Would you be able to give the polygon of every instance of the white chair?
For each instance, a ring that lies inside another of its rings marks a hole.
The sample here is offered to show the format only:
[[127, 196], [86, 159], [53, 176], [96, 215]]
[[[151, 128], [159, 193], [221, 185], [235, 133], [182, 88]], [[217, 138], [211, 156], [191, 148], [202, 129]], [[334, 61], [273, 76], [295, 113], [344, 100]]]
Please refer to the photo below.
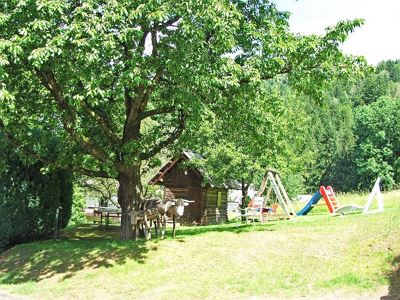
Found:
[[250, 202], [248, 207], [244, 208], [237, 207], [236, 223], [238, 227], [238, 221], [244, 218], [247, 224], [249, 220], [251, 220], [253, 225], [255, 225], [255, 220], [259, 219], [262, 224], [263, 222], [263, 213], [264, 201], [264, 197], [254, 197]]

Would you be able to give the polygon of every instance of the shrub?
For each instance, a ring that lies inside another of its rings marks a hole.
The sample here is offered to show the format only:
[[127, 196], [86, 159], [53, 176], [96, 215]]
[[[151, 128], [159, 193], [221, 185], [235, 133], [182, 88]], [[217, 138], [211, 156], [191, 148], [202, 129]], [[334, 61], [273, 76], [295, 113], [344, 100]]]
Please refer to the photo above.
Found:
[[85, 199], [83, 195], [80, 190], [76, 189], [74, 192], [72, 204], [72, 211], [71, 216], [70, 223], [74, 224], [78, 224], [85, 223], [86, 221], [86, 217], [84, 211], [85, 205], [86, 207]]
[[43, 166], [39, 163], [29, 165], [21, 160], [13, 149], [2, 144], [0, 151], [3, 163], [0, 172], [0, 250], [15, 244], [30, 241], [48, 236], [56, 228], [55, 219], [57, 208], [61, 207], [60, 216], [60, 227], [65, 227], [69, 220], [71, 212], [72, 198], [72, 178], [71, 171], [67, 170], [59, 170], [43, 174], [41, 170]]

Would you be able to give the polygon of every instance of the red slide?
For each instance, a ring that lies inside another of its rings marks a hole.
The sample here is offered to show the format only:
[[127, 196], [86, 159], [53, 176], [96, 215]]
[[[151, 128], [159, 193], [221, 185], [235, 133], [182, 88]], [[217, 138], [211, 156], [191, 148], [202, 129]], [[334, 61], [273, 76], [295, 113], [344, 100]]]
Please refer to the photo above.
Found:
[[320, 193], [323, 197], [325, 201], [327, 206], [330, 213], [333, 213], [340, 205], [339, 201], [337, 199], [333, 190], [331, 186], [326, 186], [328, 187], [321, 186], [320, 189]]

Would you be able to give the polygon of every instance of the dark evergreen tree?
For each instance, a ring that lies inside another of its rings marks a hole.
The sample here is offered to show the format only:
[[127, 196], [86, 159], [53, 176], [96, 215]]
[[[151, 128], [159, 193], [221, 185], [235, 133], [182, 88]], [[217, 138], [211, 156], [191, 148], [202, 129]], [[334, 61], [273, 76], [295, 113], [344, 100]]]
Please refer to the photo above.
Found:
[[30, 241], [40, 238], [46, 237], [54, 231], [57, 225], [55, 220], [56, 212], [59, 207], [60, 209], [59, 227], [65, 227], [68, 223], [71, 214], [72, 196], [72, 173], [68, 170], [58, 170], [42, 174], [42, 165], [39, 163], [30, 164], [20, 159], [18, 154], [4, 139], [0, 139], [1, 166], [0, 177], [0, 250], [14, 244]]

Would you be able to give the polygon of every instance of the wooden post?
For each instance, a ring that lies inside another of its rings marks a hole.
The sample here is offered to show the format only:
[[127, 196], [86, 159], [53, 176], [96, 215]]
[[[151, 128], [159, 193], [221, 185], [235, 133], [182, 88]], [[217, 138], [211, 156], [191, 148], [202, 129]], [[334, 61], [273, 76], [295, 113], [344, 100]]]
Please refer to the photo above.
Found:
[[287, 206], [286, 202], [283, 197], [281, 192], [280, 191], [273, 174], [271, 173], [273, 172], [268, 172], [268, 176], [271, 181], [272, 185], [272, 186], [277, 197], [280, 203], [281, 203], [284, 210], [287, 215], [290, 215], [290, 211], [288, 207]]
[[61, 208], [62, 207], [58, 207], [56, 210], [55, 219], [55, 226], [54, 235], [54, 239], [58, 239], [59, 237], [59, 212]]
[[268, 170], [264, 177], [261, 184], [260, 188], [257, 194], [258, 197], [261, 197], [263, 193], [264, 192], [267, 185], [268, 179], [268, 175], [267, 177], [268, 172]]
[[279, 187], [285, 199], [287, 205], [292, 215], [295, 216], [296, 214], [291, 202], [284, 187], [280, 178], [279, 174], [276, 174], [275, 176]]
[[107, 210], [106, 219], [106, 226], [110, 225], [109, 224], [109, 220], [110, 216], [109, 217], [109, 213]]
[[272, 185], [271, 185], [268, 190], [267, 193], [265, 200], [266, 198], [266, 202], [267, 201], [270, 199], [272, 191]]

